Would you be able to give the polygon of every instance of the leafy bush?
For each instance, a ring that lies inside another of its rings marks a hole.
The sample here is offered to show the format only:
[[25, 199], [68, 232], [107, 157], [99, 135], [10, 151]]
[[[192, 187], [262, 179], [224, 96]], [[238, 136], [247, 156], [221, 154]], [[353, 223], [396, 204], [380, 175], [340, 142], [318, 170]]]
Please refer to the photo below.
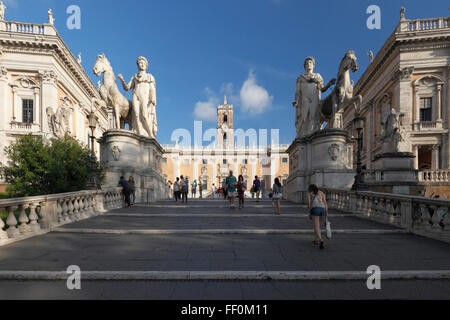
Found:
[[[61, 139], [52, 139], [50, 143], [46, 142], [42, 136], [36, 136], [29, 134], [18, 138], [10, 146], [5, 148], [5, 152], [10, 161], [7, 165], [0, 167], [0, 172], [7, 183], [9, 183], [8, 191], [11, 196], [31, 196], [69, 192], [83, 190], [88, 180], [90, 168], [90, 151], [88, 147], [80, 145], [78, 141], [68, 135]], [[100, 173], [100, 179], [104, 175], [103, 171], [97, 163]]]

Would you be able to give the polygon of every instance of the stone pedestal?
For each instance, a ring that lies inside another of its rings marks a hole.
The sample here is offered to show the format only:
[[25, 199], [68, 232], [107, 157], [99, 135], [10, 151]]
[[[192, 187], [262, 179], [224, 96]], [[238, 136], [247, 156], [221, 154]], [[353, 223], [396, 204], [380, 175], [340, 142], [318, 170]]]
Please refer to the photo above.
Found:
[[290, 200], [299, 203], [307, 203], [306, 195], [309, 184], [315, 184], [320, 188], [330, 188], [346, 190], [350, 190], [354, 180], [355, 172], [353, 169], [353, 144], [346, 131], [338, 129], [325, 129], [307, 137], [295, 139], [291, 146], [287, 149], [290, 159], [290, 175], [286, 182], [285, 191], [285, 197]]
[[369, 191], [413, 195], [417, 194], [418, 176], [418, 172], [415, 168], [414, 162], [415, 157], [412, 153], [406, 152], [398, 152], [394, 153], [384, 153], [375, 156], [374, 166], [375, 172], [375, 181], [369, 182]]
[[102, 166], [106, 169], [106, 177], [101, 187], [116, 187], [121, 176], [128, 180], [129, 176], [133, 176], [135, 180], [136, 192], [136, 202], [153, 202], [168, 197], [168, 190], [166, 182], [162, 175], [162, 166], [161, 161], [164, 150], [156, 139], [151, 139], [137, 135], [130, 131], [121, 129], [107, 130], [100, 140], [101, 150], [100, 158]]

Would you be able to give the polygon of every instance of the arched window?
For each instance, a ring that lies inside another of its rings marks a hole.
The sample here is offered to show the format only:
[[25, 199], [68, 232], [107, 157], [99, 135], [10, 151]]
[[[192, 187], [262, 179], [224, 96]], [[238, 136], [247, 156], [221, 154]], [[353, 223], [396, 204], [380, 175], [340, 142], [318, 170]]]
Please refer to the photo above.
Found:
[[224, 121], [223, 119], [224, 123], [226, 123], [228, 122], [228, 118], [226, 114], [224, 116]]
[[228, 134], [224, 133], [223, 138], [224, 143], [228, 142], [227, 141], [227, 135]]

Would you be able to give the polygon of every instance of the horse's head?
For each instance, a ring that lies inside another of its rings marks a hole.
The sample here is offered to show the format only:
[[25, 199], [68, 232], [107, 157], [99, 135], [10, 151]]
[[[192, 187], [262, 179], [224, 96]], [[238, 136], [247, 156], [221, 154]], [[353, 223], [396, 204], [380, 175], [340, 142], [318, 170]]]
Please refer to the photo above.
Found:
[[352, 50], [348, 50], [346, 54], [346, 57], [349, 61], [349, 69], [351, 69], [353, 73], [354, 72], [358, 71], [359, 66], [358, 65], [356, 56], [354, 51]]
[[102, 55], [98, 55], [93, 71], [97, 76], [99, 76], [104, 72], [111, 69], [110, 63], [109, 62], [103, 53]]
[[352, 70], [352, 72], [356, 72], [357, 71], [359, 67], [358, 65], [356, 56], [354, 51], [352, 50], [348, 50], [345, 55], [341, 62], [341, 64], [339, 70], [339, 75], [341, 75], [348, 70]]

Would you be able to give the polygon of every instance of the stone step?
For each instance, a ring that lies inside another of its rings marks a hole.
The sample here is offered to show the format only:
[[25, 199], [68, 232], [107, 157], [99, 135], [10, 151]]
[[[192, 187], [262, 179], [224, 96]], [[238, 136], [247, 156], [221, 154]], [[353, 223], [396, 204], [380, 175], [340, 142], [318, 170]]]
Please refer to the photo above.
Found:
[[[88, 280], [113, 280], [118, 281], [127, 280], [131, 281], [142, 280], [243, 280], [288, 280], [295, 281], [304, 280], [308, 281], [315, 280], [366, 280], [369, 276], [366, 271], [87, 271], [81, 270], [81, 276], [83, 281]], [[400, 271], [382, 271], [381, 276], [383, 280], [438, 280], [450, 279], [450, 270], [402, 270]], [[66, 280], [69, 276], [67, 271], [6, 271], [0, 271], [0, 280]]]
[[[52, 231], [58, 233], [74, 233], [97, 234], [108, 234], [123, 235], [127, 234], [146, 235], [159, 235], [182, 234], [263, 234], [314, 234], [313, 229], [134, 229], [136, 230], [128, 229], [109, 229], [65, 228], [57, 228]], [[375, 234], [379, 235], [384, 234], [408, 234], [409, 231], [401, 229], [334, 229], [332, 234]], [[326, 232], [323, 229], [322, 232]]]

